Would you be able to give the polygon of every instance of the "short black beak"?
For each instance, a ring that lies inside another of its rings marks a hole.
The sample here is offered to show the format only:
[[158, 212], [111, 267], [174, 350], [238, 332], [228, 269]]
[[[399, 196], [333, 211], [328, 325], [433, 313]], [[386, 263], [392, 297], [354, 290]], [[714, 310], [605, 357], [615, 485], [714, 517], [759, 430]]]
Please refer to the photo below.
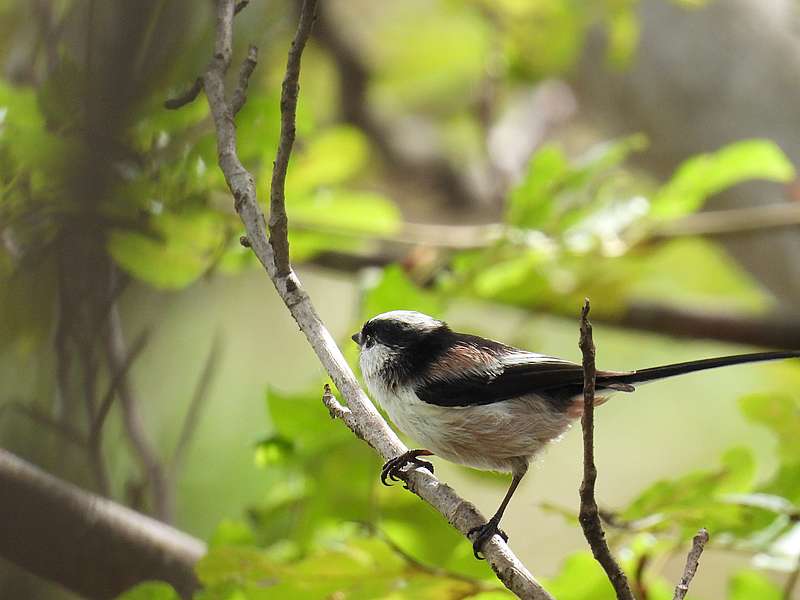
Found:
[[354, 342], [360, 346], [361, 344], [361, 335], [359, 331], [351, 336], [351, 338]]

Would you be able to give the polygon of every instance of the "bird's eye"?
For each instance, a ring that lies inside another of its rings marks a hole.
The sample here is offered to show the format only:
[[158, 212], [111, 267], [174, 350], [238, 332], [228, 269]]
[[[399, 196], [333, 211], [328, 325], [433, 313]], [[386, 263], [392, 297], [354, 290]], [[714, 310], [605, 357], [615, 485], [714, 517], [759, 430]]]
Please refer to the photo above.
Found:
[[364, 342], [364, 347], [367, 348], [371, 347], [374, 343], [374, 339], [371, 335], [367, 335]]

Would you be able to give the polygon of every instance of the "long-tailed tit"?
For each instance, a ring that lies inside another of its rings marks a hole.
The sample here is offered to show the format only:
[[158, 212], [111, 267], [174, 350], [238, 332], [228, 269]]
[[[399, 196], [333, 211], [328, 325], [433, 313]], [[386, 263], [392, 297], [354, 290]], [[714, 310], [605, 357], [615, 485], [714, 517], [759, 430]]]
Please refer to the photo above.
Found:
[[[583, 412], [583, 370], [581, 365], [566, 360], [523, 350], [484, 338], [452, 331], [444, 322], [415, 311], [391, 311], [372, 318], [352, 338], [360, 347], [360, 367], [368, 388], [397, 427], [426, 448], [411, 450], [387, 462], [381, 473], [382, 482], [388, 485], [387, 478], [397, 481], [402, 470], [408, 465], [433, 469], [432, 465], [418, 457], [435, 454], [452, 462], [483, 470], [510, 472], [514, 478], [497, 511], [486, 524], [469, 531], [476, 557], [485, 542], [497, 533], [506, 541], [508, 536], [498, 527], [502, 515], [534, 456], [549, 442], [561, 436]], [[632, 392], [637, 384], [697, 371], [736, 364], [780, 359], [800, 356], [800, 351], [778, 351], [713, 358], [632, 371], [596, 371], [596, 405], [603, 404], [613, 392]]]

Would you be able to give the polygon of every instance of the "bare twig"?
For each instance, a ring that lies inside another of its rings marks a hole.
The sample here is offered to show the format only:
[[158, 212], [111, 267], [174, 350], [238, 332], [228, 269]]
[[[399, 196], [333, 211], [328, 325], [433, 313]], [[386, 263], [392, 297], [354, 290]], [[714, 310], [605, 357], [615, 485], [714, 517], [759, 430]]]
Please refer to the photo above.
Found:
[[[242, 165], [236, 150], [236, 131], [225, 93], [224, 76], [231, 63], [233, 0], [218, 0], [214, 57], [203, 76], [204, 87], [216, 128], [219, 164], [234, 198], [234, 205], [246, 228], [247, 240], [275, 286], [277, 291], [347, 403], [347, 410], [330, 400], [327, 405], [358, 435], [387, 460], [407, 450], [366, 397], [331, 335], [319, 317], [311, 301], [289, 263], [285, 244], [277, 241], [275, 251], [266, 236], [266, 222], [258, 202], [253, 177]], [[464, 535], [472, 528], [485, 523], [485, 519], [474, 507], [422, 468], [409, 473], [408, 484], [410, 489], [434, 507]], [[553, 600], [502, 540], [496, 535], [484, 548], [484, 555], [503, 584], [522, 598], [538, 600]], [[301, 20], [288, 63], [289, 69], [298, 68], [298, 73], [287, 75], [286, 104], [282, 103], [282, 124], [293, 113], [296, 100], [296, 79], [299, 74], [300, 51], [311, 26], [316, 0], [305, 0], [301, 15]], [[285, 155], [279, 152], [280, 162], [276, 160], [276, 171], [285, 171], [291, 146], [287, 136], [293, 135], [294, 123], [287, 123], [282, 129], [281, 147], [286, 151]], [[278, 214], [284, 212], [283, 172], [274, 177], [273, 192]], [[272, 235], [285, 235], [279, 219]], [[283, 268], [279, 268], [275, 253], [282, 253]]]
[[163, 580], [174, 586], [184, 598], [190, 598], [199, 585], [192, 567], [205, 552], [205, 546], [201, 541], [111, 501], [88, 493], [46, 473], [0, 448], [0, 511], [3, 515], [3, 533], [0, 537], [0, 556], [46, 579], [55, 581], [83, 597], [100, 600], [115, 597], [133, 585], [146, 580]]
[[199, 421], [200, 414], [208, 396], [209, 389], [214, 377], [222, 351], [222, 344], [220, 336], [215, 336], [210, 350], [197, 383], [189, 406], [187, 410], [178, 440], [170, 464], [169, 472], [173, 485], [177, 474], [182, 466], [192, 438]]
[[272, 247], [278, 276], [288, 275], [290, 270], [288, 238], [288, 222], [285, 207], [285, 181], [288, 164], [295, 138], [296, 130], [295, 126], [299, 87], [300, 63], [303, 50], [310, 35], [316, 12], [316, 0], [304, 1], [301, 9], [298, 27], [289, 52], [280, 101], [281, 115], [281, 126], [279, 143], [274, 164], [270, 194], [269, 241]]
[[324, 405], [328, 408], [330, 415], [332, 419], [344, 419], [350, 416], [351, 412], [350, 409], [340, 404], [331, 391], [330, 385], [325, 383], [322, 400]]
[[688, 592], [690, 584], [698, 568], [700, 558], [705, 546], [709, 539], [708, 531], [703, 527], [694, 537], [692, 547], [688, 555], [683, 574], [679, 583], [675, 589], [673, 600], [683, 600]]
[[595, 362], [595, 348], [592, 337], [592, 326], [588, 319], [590, 304], [586, 298], [581, 315], [580, 338], [580, 347], [583, 357], [584, 381], [584, 409], [581, 421], [582, 426], [584, 451], [583, 460], [583, 479], [580, 489], [580, 506], [579, 521], [596, 560], [601, 564], [614, 588], [619, 600], [634, 600], [627, 578], [613, 556], [607, 543], [599, 514], [598, 506], [595, 497], [595, 487], [597, 472], [594, 460], [593, 435], [594, 431], [594, 411], [596, 367]]
[[257, 48], [250, 44], [247, 57], [241, 66], [239, 76], [238, 83], [231, 100], [231, 110], [233, 115], [236, 115], [241, 109], [246, 101], [246, 96], [250, 78], [257, 64]]

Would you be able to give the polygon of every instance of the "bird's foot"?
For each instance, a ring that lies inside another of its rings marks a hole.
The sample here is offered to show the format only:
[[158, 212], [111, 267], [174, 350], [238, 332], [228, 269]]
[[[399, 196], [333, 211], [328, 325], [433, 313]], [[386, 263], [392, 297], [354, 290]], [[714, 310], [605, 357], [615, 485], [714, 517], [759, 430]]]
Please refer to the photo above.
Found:
[[[387, 461], [383, 466], [380, 477], [383, 484], [387, 486], [393, 485], [387, 481], [387, 478], [392, 481], [402, 481], [401, 472], [404, 467], [410, 464], [416, 467], [422, 467], [428, 469], [432, 475], [434, 472], [434, 467], [430, 462], [420, 459], [419, 456], [430, 456], [434, 454], [430, 451], [425, 449], [413, 449]], [[408, 489], [408, 485], [404, 484], [404, 488]]]
[[467, 534], [468, 538], [473, 539], [473, 552], [476, 559], [481, 560], [485, 558], [479, 554], [484, 544], [486, 543], [496, 534], [500, 536], [504, 542], [508, 542], [508, 536], [504, 531], [499, 528], [499, 518], [492, 517], [488, 522], [483, 525], [475, 527], [469, 530]]

